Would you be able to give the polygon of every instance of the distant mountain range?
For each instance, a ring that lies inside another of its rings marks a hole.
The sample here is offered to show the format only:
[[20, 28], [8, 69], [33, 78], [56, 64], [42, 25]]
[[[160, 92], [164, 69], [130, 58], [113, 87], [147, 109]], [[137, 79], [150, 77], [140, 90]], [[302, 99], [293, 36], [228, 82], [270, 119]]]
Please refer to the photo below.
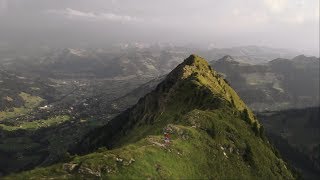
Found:
[[236, 61], [232, 56], [226, 56], [216, 61], [210, 62], [213, 67], [225, 77], [249, 106], [255, 111], [279, 110], [284, 109], [298, 108], [311, 107], [319, 105], [319, 71], [320, 62], [319, 58], [313, 57], [307, 57], [303, 55], [299, 55], [290, 60], [279, 58], [262, 65], [252, 65]]
[[283, 49], [277, 49], [265, 47], [250, 46], [230, 48], [198, 49], [170, 45], [163, 46], [157, 45], [141, 46], [135, 45], [127, 46], [123, 46], [103, 49], [82, 49], [70, 48], [59, 50], [46, 50], [40, 55], [33, 56], [17, 55], [13, 55], [9, 52], [3, 52], [0, 57], [0, 63], [2, 67], [8, 70], [19, 71], [25, 75], [38, 76], [48, 76], [58, 78], [64, 77], [77, 78], [86, 78], [90, 77], [107, 78], [127, 78], [141, 76], [152, 78], [166, 74], [172, 70], [175, 66], [181, 63], [181, 59], [194, 52], [201, 54], [207, 59], [214, 60], [218, 59], [226, 55], [231, 55], [236, 61], [253, 64], [257, 64], [266, 63], [271, 60], [277, 58], [292, 58], [300, 53]]

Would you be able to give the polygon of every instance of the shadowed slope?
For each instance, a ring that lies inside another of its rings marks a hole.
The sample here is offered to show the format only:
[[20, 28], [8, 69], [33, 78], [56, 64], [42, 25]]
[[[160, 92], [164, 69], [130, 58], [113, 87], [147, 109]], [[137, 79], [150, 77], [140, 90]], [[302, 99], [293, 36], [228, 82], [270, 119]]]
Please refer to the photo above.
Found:
[[[263, 130], [251, 112], [228, 84], [213, 71], [205, 60], [195, 55], [192, 55], [171, 72], [163, 82], [158, 85], [156, 89], [144, 97], [134, 106], [114, 119], [107, 125], [91, 132], [87, 135], [79, 146], [80, 152], [93, 152], [83, 156], [76, 157], [69, 162], [35, 170], [12, 176], [6, 178], [51, 178], [58, 179], [81, 178], [160, 178], [200, 178], [223, 179], [256, 179], [262, 177], [273, 179], [294, 179], [293, 174], [287, 168], [285, 162], [275, 154], [275, 149], [264, 139]], [[169, 132], [171, 136], [170, 144], [166, 144], [163, 139], [163, 132]], [[104, 148], [96, 149], [107, 145], [111, 150]]]

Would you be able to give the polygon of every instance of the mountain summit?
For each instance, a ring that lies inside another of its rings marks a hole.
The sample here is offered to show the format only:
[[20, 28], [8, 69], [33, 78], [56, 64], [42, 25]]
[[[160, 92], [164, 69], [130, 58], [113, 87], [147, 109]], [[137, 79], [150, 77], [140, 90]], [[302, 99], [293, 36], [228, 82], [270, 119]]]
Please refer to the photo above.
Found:
[[[111, 147], [121, 145], [123, 140], [130, 142], [141, 139], [147, 134], [151, 134], [155, 127], [158, 130], [167, 124], [175, 121], [184, 114], [195, 109], [218, 109], [222, 107], [228, 107], [245, 114], [247, 116], [246, 120], [259, 128], [259, 124], [255, 119], [252, 112], [246, 106], [236, 93], [217, 72], [213, 71], [206, 60], [196, 55], [191, 55], [175, 68], [172, 72], [167, 75], [166, 79], [157, 86], [156, 89], [139, 100], [137, 104], [117, 117], [104, 127], [93, 131], [83, 141], [80, 148], [77, 148], [77, 152], [89, 152], [99, 147], [104, 146]], [[137, 136], [134, 129], [138, 124], [140, 133], [143, 132], [142, 136]], [[128, 137], [123, 138], [124, 135]]]
[[233, 57], [229, 55], [227, 55], [223, 57], [219, 60], [221, 61], [225, 61], [230, 62], [235, 61]]
[[77, 156], [68, 162], [34, 170], [9, 177], [7, 178], [54, 178], [58, 179], [77, 178], [116, 178], [120, 179], [153, 178], [175, 179], [179, 178], [202, 179], [257, 179], [261, 177], [268, 177], [272, 179], [294, 179], [293, 175], [284, 162], [275, 152], [273, 148], [265, 138], [263, 134], [263, 129], [250, 111], [236, 93], [220, 75], [213, 70], [203, 58], [192, 55], [179, 65], [151, 92], [139, 100], [137, 104], [112, 120], [106, 125], [87, 134], [77, 148], [78, 152], [87, 155]]

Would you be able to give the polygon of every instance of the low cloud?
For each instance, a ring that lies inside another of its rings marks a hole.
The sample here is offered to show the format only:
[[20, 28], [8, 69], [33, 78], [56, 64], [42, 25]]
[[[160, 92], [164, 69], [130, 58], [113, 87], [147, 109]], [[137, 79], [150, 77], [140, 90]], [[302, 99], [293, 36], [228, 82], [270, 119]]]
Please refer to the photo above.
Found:
[[129, 22], [140, 22], [143, 20], [141, 19], [136, 17], [125, 15], [120, 15], [112, 13], [102, 13], [90, 12], [86, 12], [69, 8], [67, 8], [63, 10], [50, 10], [46, 11], [47, 13], [61, 15], [67, 18], [72, 19], [79, 19], [93, 21], [103, 21], [122, 22], [122, 23]]

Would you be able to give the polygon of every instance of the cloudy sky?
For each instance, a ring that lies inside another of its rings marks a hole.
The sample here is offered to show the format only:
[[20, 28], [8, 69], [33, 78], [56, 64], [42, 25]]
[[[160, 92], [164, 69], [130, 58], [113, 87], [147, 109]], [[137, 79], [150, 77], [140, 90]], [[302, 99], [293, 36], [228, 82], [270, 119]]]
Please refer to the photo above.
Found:
[[276, 47], [313, 50], [318, 53], [319, 49], [319, 0], [189, 0], [0, 0], [0, 43], [37, 43], [43, 45], [74, 46], [78, 44], [94, 45], [121, 42], [158, 42], [208, 44], [219, 47], [246, 45], [262, 45]]

